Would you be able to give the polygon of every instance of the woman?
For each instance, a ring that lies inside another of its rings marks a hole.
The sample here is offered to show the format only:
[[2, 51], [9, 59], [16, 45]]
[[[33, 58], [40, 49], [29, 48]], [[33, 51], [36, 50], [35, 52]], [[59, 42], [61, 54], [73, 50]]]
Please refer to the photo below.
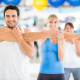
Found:
[[[63, 66], [61, 61], [63, 60], [63, 55], [64, 49], [61, 49], [64, 47], [64, 43], [61, 42], [64, 42], [64, 37], [62, 36], [58, 36], [60, 37], [53, 39], [55, 38], [45, 39], [41, 40], [41, 59], [42, 57], [41, 63], [40, 72], [37, 80], [65, 80], [64, 71]], [[47, 25], [48, 29], [52, 29], [53, 28], [58, 29], [58, 19], [56, 15], [53, 14], [48, 17]]]
[[[64, 67], [66, 78], [66, 80], [69, 80], [70, 76], [70, 73], [74, 74], [73, 75], [74, 80], [80, 80], [80, 48], [79, 50], [80, 47], [79, 42], [80, 44], [79, 38], [74, 38], [72, 39], [66, 39], [65, 46], [64, 58], [63, 61]], [[65, 27], [64, 31], [65, 29], [65, 32], [74, 33], [74, 27], [72, 23], [66, 23]]]

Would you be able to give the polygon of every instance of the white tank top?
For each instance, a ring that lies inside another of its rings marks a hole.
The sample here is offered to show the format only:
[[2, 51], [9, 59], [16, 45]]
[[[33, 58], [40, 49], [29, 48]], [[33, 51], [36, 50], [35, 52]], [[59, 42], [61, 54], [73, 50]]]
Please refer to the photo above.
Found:
[[80, 68], [80, 57], [77, 56], [75, 44], [72, 44], [68, 42], [65, 42], [65, 49], [63, 62], [64, 68]]
[[3, 41], [4, 42], [0, 42], [0, 80], [30, 80], [29, 77], [29, 70], [28, 72], [29, 68], [28, 65], [29, 67], [29, 59], [21, 50], [17, 42], [13, 42]]

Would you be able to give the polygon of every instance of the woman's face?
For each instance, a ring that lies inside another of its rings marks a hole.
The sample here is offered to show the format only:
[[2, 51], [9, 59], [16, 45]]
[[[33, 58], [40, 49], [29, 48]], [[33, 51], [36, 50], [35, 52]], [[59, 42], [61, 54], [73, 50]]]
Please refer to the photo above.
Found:
[[65, 30], [66, 32], [70, 32], [73, 33], [74, 31], [74, 27], [73, 29], [70, 25], [66, 25]]
[[47, 23], [48, 28], [58, 28], [58, 23], [57, 18], [50, 18]]

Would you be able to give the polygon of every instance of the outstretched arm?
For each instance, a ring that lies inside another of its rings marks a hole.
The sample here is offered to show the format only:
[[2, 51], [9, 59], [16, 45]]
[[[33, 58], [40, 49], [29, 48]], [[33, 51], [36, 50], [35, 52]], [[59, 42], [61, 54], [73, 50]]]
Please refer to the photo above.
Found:
[[80, 33], [73, 33], [65, 32], [64, 35], [65, 40], [67, 38], [73, 38], [80, 37]]
[[39, 32], [29, 32], [28, 33], [29, 29], [25, 29], [26, 33], [23, 34], [24, 39], [27, 41], [34, 41], [42, 39], [53, 38], [57, 38], [58, 30], [51, 29], [47, 30], [43, 30]]
[[[30, 30], [29, 29], [25, 29], [25, 33], [22, 34], [23, 37], [25, 41], [30, 41], [28, 42], [35, 41], [40, 39], [53, 38], [57, 38], [57, 36], [58, 30], [50, 29], [52, 30], [45, 30], [38, 32], [30, 32]], [[0, 27], [1, 32], [0, 30], [0, 40], [2, 41], [6, 40], [4, 41], [15, 42], [17, 41], [17, 40], [13, 34], [11, 29], [10, 29], [6, 27], [2, 27], [1, 29]]]

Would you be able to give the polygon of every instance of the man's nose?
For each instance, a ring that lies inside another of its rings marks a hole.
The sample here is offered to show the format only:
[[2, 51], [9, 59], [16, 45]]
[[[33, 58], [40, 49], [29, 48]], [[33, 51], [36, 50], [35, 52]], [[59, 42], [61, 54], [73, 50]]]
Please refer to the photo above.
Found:
[[10, 16], [9, 20], [13, 20], [12, 16], [11, 18]]

